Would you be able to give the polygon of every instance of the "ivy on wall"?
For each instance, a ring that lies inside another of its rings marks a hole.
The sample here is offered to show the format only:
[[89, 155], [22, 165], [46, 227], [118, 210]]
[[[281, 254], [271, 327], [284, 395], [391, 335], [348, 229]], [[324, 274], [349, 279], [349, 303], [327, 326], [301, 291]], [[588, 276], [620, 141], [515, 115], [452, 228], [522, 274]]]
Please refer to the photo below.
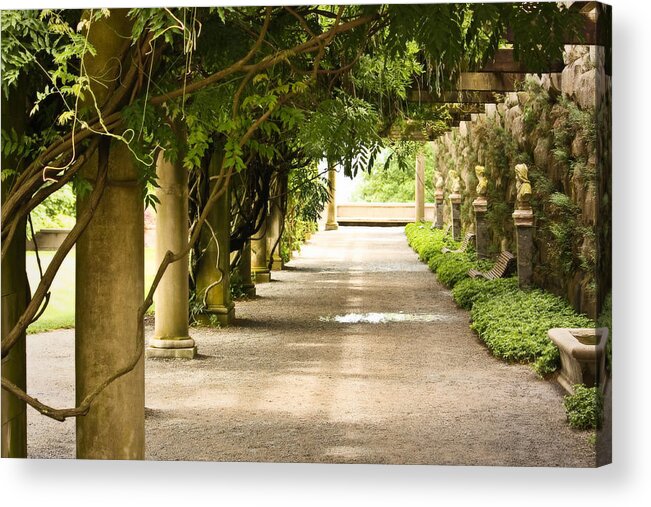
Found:
[[536, 80], [528, 79], [517, 96], [511, 95], [493, 116], [481, 115], [476, 121], [466, 123], [466, 131], [456, 130], [437, 140], [434, 146], [436, 169], [446, 176], [452, 168], [461, 174], [464, 200], [461, 208], [462, 222], [465, 229], [474, 227], [473, 201], [476, 196], [477, 181], [474, 170], [475, 165], [485, 165], [488, 178], [487, 196], [489, 203], [487, 218], [490, 234], [490, 249], [494, 254], [505, 248], [515, 252], [515, 234], [512, 216], [515, 204], [515, 183], [514, 166], [519, 163], [527, 164], [533, 192], [531, 201], [535, 217], [534, 275], [538, 284], [569, 299], [578, 310], [593, 314], [596, 283], [597, 249], [596, 227], [600, 211], [597, 201], [597, 120], [594, 108], [581, 108], [566, 97], [548, 92]]

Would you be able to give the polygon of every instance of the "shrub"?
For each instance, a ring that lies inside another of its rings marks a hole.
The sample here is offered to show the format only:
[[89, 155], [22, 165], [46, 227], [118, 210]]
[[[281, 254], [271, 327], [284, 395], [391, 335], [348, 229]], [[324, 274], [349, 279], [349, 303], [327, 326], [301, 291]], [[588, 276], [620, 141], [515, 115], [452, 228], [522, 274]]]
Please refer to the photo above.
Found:
[[445, 254], [441, 254], [437, 257], [435, 262], [430, 263], [430, 269], [435, 265], [435, 271], [438, 279], [441, 283], [450, 288], [454, 287], [460, 281], [468, 277], [467, 273], [470, 269], [474, 269], [478, 268], [477, 261], [473, 260], [471, 255], [464, 253], [449, 253]]
[[427, 262], [429, 269], [436, 274], [440, 282], [450, 288], [454, 287], [459, 281], [465, 279], [469, 269], [490, 269], [490, 264], [485, 261], [477, 261], [471, 247], [467, 252], [457, 253], [441, 253], [442, 248], [446, 247], [452, 250], [460, 248], [460, 243], [455, 241], [441, 229], [431, 229], [431, 223], [427, 222], [407, 224], [405, 231], [410, 246], [418, 253], [420, 260]]
[[420, 260], [425, 262], [429, 262], [431, 258], [441, 254], [442, 247], [457, 248], [459, 245], [450, 238], [443, 230], [431, 228], [432, 224], [429, 222], [409, 223], [405, 228], [405, 232], [409, 244], [419, 256]]
[[576, 429], [596, 429], [601, 426], [603, 411], [603, 398], [598, 388], [594, 387], [589, 388], [581, 384], [574, 385], [574, 394], [564, 396], [564, 404], [567, 416], [570, 426]]
[[556, 370], [559, 365], [559, 353], [557, 347], [548, 339], [547, 330], [556, 327], [594, 327], [594, 323], [586, 317], [578, 314], [562, 299], [539, 290], [526, 291], [518, 290], [514, 292], [505, 292], [490, 298], [481, 298], [475, 301], [471, 311], [472, 327], [486, 344], [492, 354], [509, 362], [534, 363], [533, 367], [541, 375], [546, 375]]
[[514, 277], [506, 278], [490, 280], [486, 280], [482, 278], [472, 279], [474, 278], [466, 278], [455, 285], [452, 292], [453, 297], [458, 306], [465, 309], [470, 310], [474, 302], [480, 299], [493, 297], [508, 292], [513, 292], [518, 290], [518, 280]]

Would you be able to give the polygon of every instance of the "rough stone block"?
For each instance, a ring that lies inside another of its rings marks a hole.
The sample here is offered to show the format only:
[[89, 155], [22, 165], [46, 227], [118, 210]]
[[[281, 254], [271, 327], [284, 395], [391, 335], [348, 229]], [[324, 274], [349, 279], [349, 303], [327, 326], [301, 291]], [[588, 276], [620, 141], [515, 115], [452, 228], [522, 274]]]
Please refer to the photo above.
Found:
[[548, 167], [550, 161], [551, 153], [551, 139], [542, 137], [537, 140], [533, 155], [535, 165], [540, 168], [544, 168]]
[[525, 140], [524, 131], [524, 126], [522, 109], [518, 105], [509, 109], [506, 114], [505, 119], [505, 125], [506, 129], [510, 131], [517, 142], [523, 145]]
[[580, 76], [574, 90], [574, 94], [576, 98], [576, 102], [583, 108], [596, 107], [597, 99], [597, 70], [593, 68], [582, 74]]
[[524, 105], [528, 102], [530, 97], [529, 93], [522, 91], [518, 92], [517, 91], [518, 101], [520, 105]]
[[574, 158], [587, 158], [587, 149], [585, 140], [583, 136], [579, 133], [573, 140], [571, 146], [571, 153]]
[[518, 105], [518, 96], [516, 92], [508, 92], [506, 95], [505, 103], [507, 108], [511, 108]]

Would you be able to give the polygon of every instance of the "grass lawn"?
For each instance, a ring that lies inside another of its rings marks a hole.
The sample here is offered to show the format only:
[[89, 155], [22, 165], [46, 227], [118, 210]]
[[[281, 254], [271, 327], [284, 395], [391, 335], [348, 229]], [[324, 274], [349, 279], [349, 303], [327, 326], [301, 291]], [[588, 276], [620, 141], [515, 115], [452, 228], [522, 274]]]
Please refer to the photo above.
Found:
[[[29, 326], [27, 333], [35, 333], [57, 329], [74, 327], [75, 317], [75, 253], [74, 248], [68, 255], [62, 264], [51, 286], [51, 297], [47, 308], [38, 320]], [[35, 252], [28, 250], [26, 261], [28, 278], [32, 292], [36, 290], [40, 277]], [[145, 248], [145, 290], [148, 289], [153, 280], [157, 266], [155, 259], [155, 248]], [[39, 252], [44, 273], [55, 253], [55, 251]]]

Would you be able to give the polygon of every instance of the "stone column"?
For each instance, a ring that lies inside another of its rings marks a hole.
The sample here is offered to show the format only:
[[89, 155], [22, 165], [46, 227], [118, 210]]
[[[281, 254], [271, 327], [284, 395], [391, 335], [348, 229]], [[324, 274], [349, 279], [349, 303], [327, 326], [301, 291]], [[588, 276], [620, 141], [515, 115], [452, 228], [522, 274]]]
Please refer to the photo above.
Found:
[[438, 189], [435, 194], [435, 203], [436, 201], [435, 207], [436, 215], [435, 224], [435, 228], [442, 229], [444, 224], [444, 192]]
[[[108, 157], [109, 170], [107, 186], [92, 219], [76, 244], [76, 308], [75, 331], [76, 400], [78, 404], [103, 381], [112, 374], [131, 362], [144, 338], [138, 331], [137, 312], [144, 299], [144, 209], [139, 174], [130, 152], [124, 144], [106, 139], [101, 142], [98, 156], [84, 168], [83, 175], [92, 181], [96, 178], [98, 164], [103, 164]], [[135, 368], [108, 386], [95, 400], [88, 414], [76, 419], [77, 437], [77, 457], [85, 459], [144, 459], [144, 362], [141, 356]], [[87, 205], [87, 198], [77, 198], [77, 214], [83, 213]]]
[[245, 293], [247, 297], [254, 297], [256, 294], [256, 289], [255, 284], [252, 279], [251, 246], [251, 241], [247, 240], [242, 249], [238, 270], [238, 274], [242, 284], [242, 289]]
[[[27, 306], [29, 291], [26, 273], [25, 219], [17, 229], [2, 261], [1, 278], [1, 333], [2, 339], [10, 333]], [[27, 457], [27, 427], [26, 404], [2, 388], [1, 397], [2, 428], [1, 433], [1, 457], [22, 458]], [[1, 362], [2, 377], [7, 379], [22, 389], [26, 390], [26, 345], [24, 333]], [[12, 91], [9, 100], [2, 94], [2, 127], [8, 129], [14, 128], [18, 134], [24, 132], [24, 122], [26, 107], [24, 88], [20, 86]], [[18, 159], [8, 156], [2, 156], [2, 168], [18, 168]], [[4, 203], [12, 183], [11, 177], [2, 182], [2, 203]]]
[[[108, 180], [101, 199], [90, 222], [76, 243], [76, 283], [75, 352], [76, 402], [79, 403], [103, 381], [137, 359], [135, 367], [108, 386], [96, 397], [87, 415], [76, 418], [77, 457], [84, 459], [144, 459], [144, 370], [142, 325], [137, 319], [138, 310], [144, 299], [144, 210], [140, 172], [124, 143], [103, 138], [95, 155], [81, 169], [82, 176], [92, 182], [96, 180], [99, 167], [108, 167]], [[120, 86], [119, 76], [120, 66], [117, 60], [133, 28], [126, 9], [111, 10], [111, 16], [95, 22], [88, 38], [97, 51], [97, 57], [88, 56], [83, 60], [90, 76], [96, 100], [101, 105], [111, 97], [115, 87]], [[77, 197], [77, 213], [82, 214], [89, 204], [88, 197]]]
[[[234, 259], [239, 255], [239, 261], [234, 270], [233, 275], [238, 281], [245, 296], [251, 298], [256, 296], [256, 289], [251, 275], [251, 243], [250, 238], [247, 238], [239, 251], [231, 252], [230, 261], [232, 265]], [[231, 196], [236, 199], [240, 199], [242, 208], [250, 208], [251, 204], [250, 195], [250, 175], [248, 170], [233, 175], [231, 179]]]
[[[3, 339], [8, 335], [24, 311], [28, 300], [27, 279], [25, 265], [25, 222], [20, 226], [11, 243], [2, 262], [1, 282], [2, 290], [1, 308], [2, 324], [1, 331]], [[26, 404], [2, 388], [2, 428], [1, 457], [20, 458], [27, 457], [27, 427]], [[7, 379], [22, 389], [26, 390], [26, 345], [24, 333], [1, 362], [2, 377]], [[9, 185], [3, 185], [3, 195], [5, 189]]]
[[461, 212], [460, 210], [462, 198], [460, 194], [455, 192], [450, 195], [451, 210], [452, 222], [452, 230], [453, 238], [456, 242], [461, 240]]
[[[277, 195], [270, 200], [269, 207], [269, 215], [267, 221], [267, 230], [266, 234], [267, 244], [267, 252], [271, 254], [271, 271], [278, 271], [284, 269], [284, 263], [280, 254], [280, 247], [283, 217], [281, 206], [281, 197]], [[277, 194], [282, 191], [281, 186], [277, 184], [274, 192]]]
[[512, 216], [514, 220], [516, 231], [517, 253], [517, 268], [519, 285], [522, 289], [532, 285], [533, 277], [533, 226], [534, 218], [532, 208], [530, 203], [532, 194], [532, 190], [530, 182], [528, 178], [528, 167], [524, 164], [518, 164], [514, 167], [516, 182], [516, 208]]
[[328, 180], [330, 188], [330, 199], [327, 206], [327, 222], [324, 230], [337, 230], [338, 226], [336, 212], [336, 173], [334, 165], [329, 167], [328, 172]]
[[532, 257], [533, 255], [533, 226], [534, 218], [532, 209], [516, 209], [513, 214], [516, 231], [517, 251], [517, 269], [519, 285], [523, 289], [532, 285], [533, 275]]
[[[196, 348], [194, 340], [189, 336], [188, 316], [189, 312], [189, 277], [188, 254], [181, 259], [169, 265], [158, 286], [155, 295], [155, 332], [146, 351], [147, 357], [173, 358], [184, 358], [191, 359], [196, 356]], [[156, 237], [156, 250], [157, 266], [161, 263], [167, 251], [178, 253], [186, 247], [189, 235], [188, 212], [188, 172], [180, 163], [174, 164], [164, 159], [164, 153], [160, 153], [157, 164], [158, 187], [156, 194], [160, 202], [157, 208]]]
[[416, 222], [424, 220], [425, 216], [425, 158], [423, 153], [419, 152], [416, 158], [415, 183], [415, 220]]
[[[208, 215], [207, 222], [202, 228], [200, 240], [205, 252], [199, 261], [197, 272], [196, 290], [197, 298], [201, 298], [205, 304], [205, 313], [199, 317], [201, 321], [211, 324], [216, 320], [222, 326], [230, 325], [233, 321], [235, 316], [235, 306], [231, 298], [230, 283], [230, 191], [226, 189], [212, 207]], [[221, 164], [221, 154], [213, 154], [209, 166], [209, 176], [218, 176]], [[211, 194], [215, 182], [210, 183]]]
[[251, 263], [252, 261], [251, 271], [256, 284], [271, 282], [271, 274], [268, 265], [267, 246], [266, 231], [268, 222], [266, 204], [261, 211], [261, 213], [264, 217], [261, 227], [255, 236], [251, 238]]
[[488, 248], [489, 250], [489, 236], [488, 225], [486, 221], [487, 205], [487, 201], [485, 197], [478, 197], [473, 201], [473, 205], [475, 217], [475, 239], [476, 243], [475, 248], [478, 258], [483, 259], [489, 257]]

